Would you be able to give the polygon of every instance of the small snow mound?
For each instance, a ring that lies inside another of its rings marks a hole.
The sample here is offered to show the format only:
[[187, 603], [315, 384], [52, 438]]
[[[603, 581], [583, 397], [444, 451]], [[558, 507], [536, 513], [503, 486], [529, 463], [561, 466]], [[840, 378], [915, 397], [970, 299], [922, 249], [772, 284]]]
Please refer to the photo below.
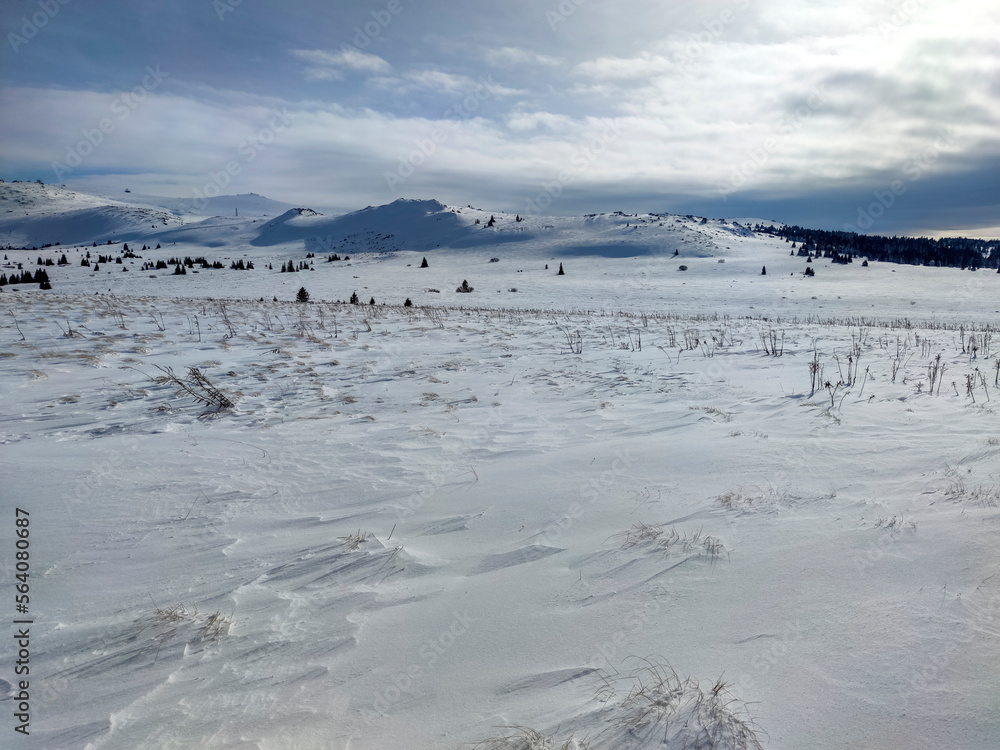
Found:
[[474, 573], [481, 574], [536, 561], [563, 551], [564, 549], [535, 544], [520, 548], [511, 552], [485, 556]]

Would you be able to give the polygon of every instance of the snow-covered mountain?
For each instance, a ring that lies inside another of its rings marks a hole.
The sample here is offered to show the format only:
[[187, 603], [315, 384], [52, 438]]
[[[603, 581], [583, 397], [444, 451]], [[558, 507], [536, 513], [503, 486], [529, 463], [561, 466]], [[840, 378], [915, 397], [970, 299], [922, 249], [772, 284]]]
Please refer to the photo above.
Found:
[[745, 223], [666, 214], [628, 214], [621, 212], [575, 217], [525, 216], [464, 206], [447, 206], [435, 200], [400, 200], [338, 216], [327, 216], [309, 208], [297, 208], [253, 194], [208, 199], [197, 207], [185, 200], [126, 194], [117, 197], [74, 191], [60, 186], [23, 183], [0, 183], [0, 245], [7, 247], [84, 244], [142, 240], [148, 243], [200, 242], [211, 248], [235, 244], [263, 248], [294, 245], [314, 254], [404, 251], [427, 252], [439, 248], [463, 249], [505, 247], [510, 250], [541, 251], [553, 256], [580, 256], [629, 257], [680, 252], [687, 257], [710, 257], [726, 253], [727, 243], [735, 238], [752, 236]]
[[0, 247], [31, 247], [56, 244], [65, 245], [112, 241], [152, 240], [165, 231], [218, 216], [234, 217], [239, 209], [242, 219], [265, 219], [287, 209], [288, 205], [253, 194], [206, 199], [196, 206], [192, 201], [124, 193], [118, 196], [77, 191], [62, 186], [24, 182], [0, 183]]

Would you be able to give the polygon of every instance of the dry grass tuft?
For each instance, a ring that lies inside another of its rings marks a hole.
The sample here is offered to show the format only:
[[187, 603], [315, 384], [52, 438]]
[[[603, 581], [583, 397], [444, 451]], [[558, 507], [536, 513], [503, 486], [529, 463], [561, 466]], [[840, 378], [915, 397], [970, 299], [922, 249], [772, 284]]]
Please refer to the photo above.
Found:
[[988, 485], [980, 484], [973, 487], [968, 486], [962, 478], [956, 473], [951, 480], [947, 492], [948, 499], [954, 501], [971, 502], [986, 508], [996, 508], [1000, 503], [1000, 485]]
[[367, 532], [363, 532], [359, 529], [355, 534], [337, 538], [346, 546], [352, 550], [357, 550], [369, 540], [374, 538], [374, 534]]
[[177, 376], [169, 366], [156, 365], [157, 369], [161, 371], [162, 375], [154, 377], [153, 382], [159, 384], [171, 384], [177, 386], [177, 395], [186, 395], [207, 406], [212, 407], [216, 412], [235, 409], [235, 403], [229, 395], [213, 384], [205, 374], [197, 367], [189, 367], [187, 379]]
[[666, 528], [656, 524], [636, 523], [628, 530], [612, 537], [620, 541], [620, 549], [624, 550], [647, 545], [653, 550], [668, 555], [674, 552], [680, 552], [685, 554], [704, 555], [714, 559], [726, 551], [723, 542], [716, 536], [703, 534], [701, 529], [693, 533], [679, 532], [673, 527]]
[[228, 634], [234, 621], [231, 615], [225, 615], [220, 610], [206, 617], [200, 614], [197, 609], [188, 609], [183, 603], [168, 607], [161, 607], [153, 600], [157, 618], [164, 623], [170, 624], [188, 622], [196, 626], [203, 637], [216, 641]]
[[478, 742], [473, 746], [473, 750], [589, 750], [590, 746], [586, 741], [570, 738], [561, 744], [529, 727], [511, 726], [497, 728], [505, 731], [504, 734]]
[[729, 684], [720, 679], [706, 689], [690, 678], [682, 678], [663, 658], [652, 657], [638, 660], [638, 665], [627, 675], [608, 681], [602, 700], [615, 701], [620, 691], [625, 690], [625, 696], [616, 706], [614, 727], [611, 732], [609, 747], [631, 747], [660, 746], [678, 750], [713, 748], [717, 750], [763, 750], [753, 720], [747, 715], [745, 705], [731, 693]]

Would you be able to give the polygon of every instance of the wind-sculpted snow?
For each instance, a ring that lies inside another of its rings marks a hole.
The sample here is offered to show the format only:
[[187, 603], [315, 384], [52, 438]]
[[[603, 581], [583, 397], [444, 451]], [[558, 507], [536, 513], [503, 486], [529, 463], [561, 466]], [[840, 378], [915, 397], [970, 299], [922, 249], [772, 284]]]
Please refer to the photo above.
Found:
[[[416, 202], [359, 213], [450, 225], [459, 236], [535, 236], [519, 244], [378, 253], [350, 250], [351, 259], [306, 258], [305, 240], [254, 247], [265, 221], [208, 219], [168, 230], [178, 243], [87, 268], [84, 246], [8, 251], [6, 275], [67, 251], [73, 263], [49, 267], [55, 288], [5, 285], [0, 335], [0, 481], [6, 518], [21, 506], [31, 516], [31, 736], [17, 739], [27, 748], [381, 748], [640, 747], [696, 748], [996, 747], [1000, 729], [989, 686], [1000, 669], [1000, 583], [996, 537], [1000, 491], [995, 275], [946, 269], [823, 266], [807, 280], [786, 245], [721, 222], [624, 214], [550, 220]], [[557, 256], [558, 248], [608, 244], [603, 232], [637, 248], [654, 233], [670, 251], [635, 257]], [[277, 234], [336, 220], [297, 212], [272, 225]], [[140, 269], [144, 262], [191, 255], [186, 275]], [[254, 270], [210, 269], [192, 261], [198, 256], [253, 260]], [[396, 229], [374, 223], [355, 246], [392, 242]], [[10, 661], [0, 665], [0, 699], [17, 680]], [[291, 259], [315, 270], [280, 272]], [[291, 302], [302, 286], [313, 301]], [[475, 292], [452, 293], [465, 278]], [[13, 545], [0, 558], [11, 572]]]

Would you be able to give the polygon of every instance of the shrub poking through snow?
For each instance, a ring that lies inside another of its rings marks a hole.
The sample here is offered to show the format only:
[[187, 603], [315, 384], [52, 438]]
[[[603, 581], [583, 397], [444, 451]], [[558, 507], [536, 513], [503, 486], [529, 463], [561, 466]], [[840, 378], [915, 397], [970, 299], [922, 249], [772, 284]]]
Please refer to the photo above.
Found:
[[596, 696], [603, 706], [576, 718], [580, 725], [576, 728], [586, 739], [576, 739], [575, 734], [562, 741], [531, 728], [522, 726], [501, 726], [501, 734], [473, 745], [474, 750], [639, 750], [645, 748], [667, 748], [675, 750], [764, 750], [757, 736], [758, 729], [747, 712], [746, 705], [732, 694], [728, 685], [721, 678], [707, 687], [690, 678], [682, 678], [662, 657], [635, 659], [637, 666], [628, 673], [601, 674], [605, 685]]
[[544, 735], [529, 727], [513, 726], [496, 727], [504, 733], [477, 743], [473, 746], [473, 750], [590, 750], [591, 746], [585, 741], [579, 741], [571, 739], [559, 745], [550, 737]]
[[184, 379], [176, 375], [171, 367], [155, 365], [163, 374], [152, 379], [158, 384], [172, 384], [178, 387], [177, 395], [186, 395], [207, 406], [212, 407], [210, 411], [232, 410], [236, 405], [229, 396], [210, 381], [207, 376], [196, 367], [188, 367], [188, 378]]
[[341, 543], [352, 550], [356, 550], [363, 546], [366, 542], [375, 537], [372, 533], [358, 529], [356, 533], [346, 536], [337, 538]]
[[[667, 662], [656, 656], [639, 660], [638, 666], [627, 675], [609, 679], [602, 698], [615, 704], [612, 726], [595, 738], [596, 747], [637, 748], [658, 746], [679, 750], [710, 748], [718, 750], [762, 750], [752, 719], [747, 715], [745, 705], [733, 696], [728, 685], [720, 678], [707, 690], [690, 678], [681, 678]], [[618, 703], [618, 694], [625, 690], [625, 696]]]

